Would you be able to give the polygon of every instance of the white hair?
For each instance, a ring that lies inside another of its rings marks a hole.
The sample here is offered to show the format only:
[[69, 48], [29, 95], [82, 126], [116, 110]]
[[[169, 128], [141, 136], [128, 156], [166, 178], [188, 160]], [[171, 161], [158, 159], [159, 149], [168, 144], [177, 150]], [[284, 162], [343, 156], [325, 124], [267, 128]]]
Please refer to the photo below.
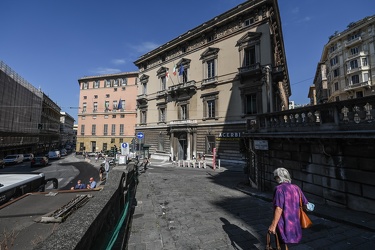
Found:
[[278, 177], [279, 179], [279, 183], [285, 183], [283, 182], [290, 183], [291, 183], [291, 178], [289, 173], [287, 169], [283, 168], [276, 168], [278, 169], [274, 170], [273, 175], [274, 173], [274, 178]]

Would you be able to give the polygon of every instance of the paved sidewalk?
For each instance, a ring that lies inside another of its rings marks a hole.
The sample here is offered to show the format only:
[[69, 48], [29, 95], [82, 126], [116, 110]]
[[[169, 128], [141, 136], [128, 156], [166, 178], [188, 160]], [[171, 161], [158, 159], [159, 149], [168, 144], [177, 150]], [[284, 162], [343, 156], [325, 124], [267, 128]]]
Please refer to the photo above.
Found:
[[[152, 160], [151, 167], [144, 173], [140, 177], [136, 196], [137, 204], [133, 218], [128, 246], [128, 250], [139, 249], [254, 249], [264, 249], [265, 236], [272, 217], [271, 194], [259, 192], [245, 185], [244, 175], [240, 171], [223, 168], [214, 170], [209, 168], [205, 169], [181, 168], [163, 165], [158, 161]], [[371, 249], [375, 243], [374, 215], [325, 206], [316, 205], [316, 212], [309, 214], [315, 226], [305, 230], [302, 242], [296, 246], [289, 247], [291, 249]]]

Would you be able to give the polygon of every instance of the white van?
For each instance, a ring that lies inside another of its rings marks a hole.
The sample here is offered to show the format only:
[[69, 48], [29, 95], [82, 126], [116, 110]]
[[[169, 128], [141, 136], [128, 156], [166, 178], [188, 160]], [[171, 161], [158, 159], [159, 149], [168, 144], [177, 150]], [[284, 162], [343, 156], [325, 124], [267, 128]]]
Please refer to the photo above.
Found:
[[52, 150], [54, 151], [49, 151], [48, 156], [49, 159], [60, 159], [61, 155], [60, 156], [60, 151], [56, 150]]
[[15, 164], [22, 163], [24, 161], [24, 157], [23, 154], [16, 154], [12, 155], [9, 155], [4, 158], [3, 161], [5, 165]]

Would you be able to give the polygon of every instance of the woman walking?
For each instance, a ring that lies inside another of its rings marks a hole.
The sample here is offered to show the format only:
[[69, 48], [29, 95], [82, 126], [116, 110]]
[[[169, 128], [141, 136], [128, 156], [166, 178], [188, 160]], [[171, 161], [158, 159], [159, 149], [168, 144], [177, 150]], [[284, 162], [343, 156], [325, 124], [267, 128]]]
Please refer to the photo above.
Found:
[[277, 233], [279, 239], [281, 243], [281, 249], [288, 249], [287, 244], [294, 244], [299, 243], [302, 238], [302, 231], [299, 217], [300, 207], [300, 197], [302, 197], [302, 202], [305, 209], [308, 202], [306, 198], [301, 190], [297, 185], [291, 184], [291, 178], [289, 173], [287, 169], [283, 168], [278, 168], [273, 172], [275, 181], [279, 184], [275, 188], [274, 192], [273, 201], [274, 213], [272, 222], [268, 230], [273, 234]]

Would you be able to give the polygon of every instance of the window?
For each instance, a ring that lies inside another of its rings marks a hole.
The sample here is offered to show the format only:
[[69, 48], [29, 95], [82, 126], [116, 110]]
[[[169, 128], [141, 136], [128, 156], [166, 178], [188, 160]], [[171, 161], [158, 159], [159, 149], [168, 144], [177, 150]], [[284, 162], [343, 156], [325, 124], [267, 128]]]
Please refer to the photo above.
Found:
[[97, 99], [98, 97], [98, 95], [94, 95], [94, 99]]
[[202, 61], [204, 75], [204, 79], [203, 83], [211, 82], [216, 80], [218, 74], [217, 70], [218, 58], [218, 53], [220, 49], [210, 47], [204, 51], [201, 55], [200, 61], [201, 59]]
[[82, 141], [80, 144], [80, 151], [84, 151], [85, 149], [84, 144]]
[[102, 146], [103, 151], [106, 151], [108, 147], [107, 143], [103, 143], [103, 148]]
[[85, 116], [81, 116], [81, 119], [84, 120], [85, 120], [86, 117]]
[[355, 55], [358, 54], [359, 50], [358, 51], [358, 47], [355, 47], [350, 49], [350, 53], [351, 55]]
[[94, 102], [93, 107], [93, 112], [97, 112], [98, 108], [98, 103], [96, 102]]
[[105, 86], [107, 87], [111, 87], [111, 82], [109, 80], [105, 80]]
[[106, 94], [106, 98], [109, 98], [110, 96], [110, 94]]
[[119, 135], [124, 135], [124, 124], [120, 124], [120, 128]]
[[119, 85], [119, 80], [117, 79], [112, 82], [114, 82], [113, 85], [114, 87], [118, 87]]
[[113, 100], [113, 110], [117, 110], [118, 108], [118, 103], [116, 99], [114, 102]]
[[108, 112], [109, 108], [109, 101], [105, 101], [105, 112]]
[[100, 84], [99, 86], [99, 81], [94, 81], [93, 87], [95, 88], [99, 88]]
[[115, 135], [116, 133], [116, 125], [114, 124], [112, 124], [111, 133], [111, 135]]
[[83, 99], [87, 99], [87, 96], [83, 96]]
[[87, 112], [87, 103], [85, 102], [84, 101], [82, 111], [83, 113]]
[[255, 46], [250, 46], [252, 47], [246, 48], [244, 50], [244, 60], [243, 65], [244, 67], [256, 64], [256, 57], [255, 50]]
[[354, 75], [352, 76], [351, 77], [351, 83], [352, 85], [355, 84], [359, 83], [359, 75]]
[[166, 90], [166, 76], [163, 76], [160, 78], [161, 82], [160, 90]]
[[215, 118], [215, 100], [208, 100], [207, 103], [207, 110], [206, 117], [209, 118]]
[[85, 133], [85, 125], [81, 125], [81, 135], [84, 135]]
[[215, 147], [215, 136], [209, 135], [206, 138], [206, 154], [213, 154], [213, 150]]
[[115, 138], [111, 138], [111, 144], [115, 143]]
[[337, 44], [335, 44], [331, 46], [329, 50], [330, 53], [334, 52], [337, 48]]
[[247, 26], [248, 26], [254, 23], [254, 18], [250, 18], [246, 20], [245, 19], [244, 25]]
[[339, 87], [338, 82], [335, 82], [334, 85], [334, 90], [337, 91], [339, 90]]
[[123, 138], [119, 138], [119, 143], [123, 143], [124, 141], [124, 139]]
[[83, 84], [83, 89], [88, 89], [88, 84], [89, 83], [85, 82]]
[[210, 79], [214, 78], [216, 76], [215, 69], [215, 61], [213, 58], [212, 60], [208, 60], [207, 63], [207, 78]]
[[160, 109], [159, 107], [159, 122], [164, 122], [166, 121], [165, 117], [166, 119], [166, 111], [165, 107], [161, 107]]
[[362, 66], [368, 66], [367, 58], [362, 58]]
[[126, 115], [122, 114], [121, 113], [120, 118], [125, 118], [125, 116]]
[[338, 68], [334, 70], [333, 71], [333, 75], [334, 77], [338, 77], [340, 74], [339, 68]]
[[145, 124], [147, 121], [147, 111], [143, 110], [141, 111], [140, 112], [140, 122], [141, 124]]
[[112, 115], [112, 118], [116, 118], [116, 115]]
[[95, 115], [93, 115], [92, 118], [95, 119], [98, 117]]
[[337, 64], [338, 62], [338, 57], [336, 56], [330, 60], [330, 65], [333, 66]]
[[119, 102], [120, 106], [121, 111], [125, 110], [125, 100], [121, 100], [120, 104]]
[[143, 83], [142, 86], [142, 94], [147, 94], [147, 83]]
[[94, 124], [92, 124], [92, 135], [96, 135], [96, 125]]
[[256, 96], [256, 94], [249, 94], [245, 96], [245, 114], [257, 114]]
[[160, 133], [162, 134], [159, 134], [158, 139], [158, 150], [160, 151], [164, 151], [164, 134]]
[[107, 114], [106, 116], [105, 114], [104, 119], [108, 119], [109, 118]]
[[181, 120], [187, 120], [188, 118], [188, 105], [186, 104], [180, 104], [178, 108], [178, 119]]
[[103, 135], [107, 136], [108, 134], [108, 124], [104, 124]]
[[188, 80], [188, 69], [183, 66], [182, 64], [182, 62], [178, 68], [179, 80], [182, 83], [186, 83]]
[[121, 86], [126, 86], [128, 81], [128, 79], [127, 78], [123, 78], [121, 82]]
[[358, 61], [357, 60], [353, 60], [351, 61], [350, 62], [350, 69], [353, 69], [358, 68]]
[[358, 91], [357, 93], [356, 91], [356, 98], [359, 98], [363, 97], [363, 92], [362, 91]]

